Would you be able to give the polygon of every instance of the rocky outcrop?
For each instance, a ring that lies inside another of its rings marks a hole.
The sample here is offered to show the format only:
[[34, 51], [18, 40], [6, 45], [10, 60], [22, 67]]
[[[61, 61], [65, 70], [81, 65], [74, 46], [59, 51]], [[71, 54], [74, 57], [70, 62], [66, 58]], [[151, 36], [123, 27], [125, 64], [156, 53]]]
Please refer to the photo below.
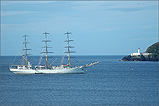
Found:
[[145, 55], [147, 56], [143, 55], [134, 56], [128, 55], [130, 56], [126, 56], [120, 61], [159, 61], [159, 42], [156, 43], [147, 48], [148, 49], [144, 52], [147, 53], [153, 53], [150, 55]]

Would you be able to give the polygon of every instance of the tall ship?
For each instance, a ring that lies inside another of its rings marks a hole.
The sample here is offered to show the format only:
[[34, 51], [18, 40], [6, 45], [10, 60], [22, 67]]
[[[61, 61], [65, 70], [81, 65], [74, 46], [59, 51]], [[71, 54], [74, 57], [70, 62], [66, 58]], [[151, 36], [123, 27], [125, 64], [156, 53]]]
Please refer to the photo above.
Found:
[[24, 54], [22, 55], [19, 51], [19, 53], [25, 62], [25, 64], [19, 65], [12, 65], [9, 67], [10, 71], [11, 71], [16, 74], [35, 74], [36, 73], [35, 69], [32, 69], [32, 66], [29, 61], [28, 56], [29, 55], [30, 55], [28, 52], [28, 50], [32, 50], [28, 48], [27, 45], [29, 42], [27, 42], [27, 35], [26, 34], [22, 37], [24, 37], [24, 43], [23, 41], [24, 46], [24, 50], [23, 48]]
[[[34, 69], [31, 66], [29, 61], [28, 63], [27, 57], [28, 53], [27, 55], [27, 50], [30, 50], [26, 48], [26, 43], [25, 46], [25, 51], [26, 49], [25, 58], [22, 54], [21, 56], [23, 56], [23, 57], [26, 61], [26, 65], [17, 65], [17, 68], [14, 68], [10, 67], [10, 71], [11, 71], [17, 74], [83, 74], [87, 67], [94, 65], [100, 62], [101, 61], [99, 61], [89, 64], [82, 66], [76, 66], [72, 67], [71, 60], [71, 53], [75, 53], [75, 51], [70, 50], [75, 47], [70, 45], [70, 42], [74, 41], [69, 38], [69, 35], [73, 33], [71, 33], [67, 31], [65, 34], [67, 37], [65, 41], [67, 45], [65, 46], [66, 50], [67, 51], [63, 52], [67, 54], [68, 63], [64, 65], [62, 64], [58, 66], [52, 66], [52, 64], [54, 61], [50, 64], [49, 61], [49, 57], [50, 59], [49, 55], [50, 53], [54, 53], [49, 51], [49, 48], [52, 48], [48, 46], [48, 42], [51, 42], [51, 40], [49, 40], [48, 41], [47, 36], [49, 33], [46, 32], [42, 34], [46, 35], [45, 36], [45, 39], [41, 42], [44, 42], [44, 47], [42, 47], [46, 50], [41, 52], [41, 53], [46, 55], [41, 58], [45, 58], [46, 62], [46, 64], [44, 65], [36, 65]], [[24, 44], [26, 42], [25, 40]], [[21, 68], [18, 67], [23, 67]]]

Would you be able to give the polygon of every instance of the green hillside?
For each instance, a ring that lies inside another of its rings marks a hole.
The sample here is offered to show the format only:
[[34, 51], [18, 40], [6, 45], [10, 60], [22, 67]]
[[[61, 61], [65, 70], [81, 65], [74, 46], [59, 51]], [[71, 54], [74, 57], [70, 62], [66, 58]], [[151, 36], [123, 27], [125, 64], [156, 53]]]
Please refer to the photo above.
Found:
[[148, 53], [159, 54], [159, 42], [156, 43], [147, 48], [148, 49], [144, 52]]

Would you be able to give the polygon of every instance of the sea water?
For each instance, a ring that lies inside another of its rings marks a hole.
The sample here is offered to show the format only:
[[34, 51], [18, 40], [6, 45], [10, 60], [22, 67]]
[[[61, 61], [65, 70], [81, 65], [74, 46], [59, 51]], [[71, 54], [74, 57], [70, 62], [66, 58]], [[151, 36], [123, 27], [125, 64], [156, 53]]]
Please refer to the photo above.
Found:
[[[1, 56], [1, 106], [34, 106], [34, 105], [38, 106], [43, 105], [41, 106], [52, 105], [115, 105], [119, 105], [124, 106], [122, 105], [143, 106], [159, 106], [158, 95], [158, 62], [138, 61], [119, 61], [123, 56], [76, 56], [76, 62], [72, 62], [72, 64], [77, 65], [83, 65], [91, 63], [97, 61], [101, 61], [101, 63], [95, 65], [88, 68], [84, 74], [44, 74], [22, 75], [18, 75], [13, 73], [9, 71], [9, 67], [15, 60], [15, 56]], [[39, 57], [35, 56], [36, 57], [32, 56], [33, 59], [31, 63], [34, 67], [39, 61]], [[61, 61], [61, 56], [56, 56], [57, 60], [52, 65], [59, 65]], [[43, 64], [46, 62], [42, 62]]]

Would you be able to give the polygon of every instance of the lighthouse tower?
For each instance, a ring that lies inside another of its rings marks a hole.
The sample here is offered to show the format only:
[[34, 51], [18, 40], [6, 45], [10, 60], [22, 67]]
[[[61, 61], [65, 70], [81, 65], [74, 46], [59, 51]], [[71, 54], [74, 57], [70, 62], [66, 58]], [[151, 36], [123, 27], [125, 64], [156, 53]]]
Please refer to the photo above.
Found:
[[140, 55], [140, 48], [138, 48], [138, 55]]
[[136, 53], [131, 53], [131, 56], [137, 56], [141, 55], [140, 50], [140, 48], [138, 48], [138, 52]]

